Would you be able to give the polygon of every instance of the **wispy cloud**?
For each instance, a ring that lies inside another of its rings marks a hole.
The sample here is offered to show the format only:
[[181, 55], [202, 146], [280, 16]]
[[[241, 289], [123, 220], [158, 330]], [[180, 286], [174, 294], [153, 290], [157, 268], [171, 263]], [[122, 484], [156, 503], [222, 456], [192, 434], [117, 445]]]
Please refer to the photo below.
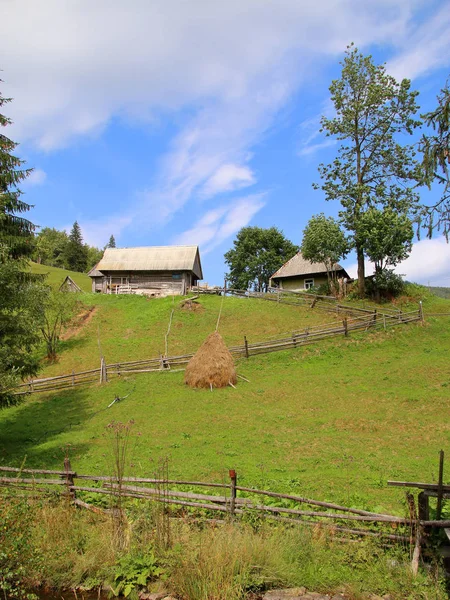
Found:
[[412, 79], [423, 75], [432, 70], [449, 64], [450, 48], [450, 4], [446, 1], [432, 18], [427, 21], [421, 23], [401, 42], [399, 54], [387, 64], [388, 72], [397, 78], [408, 78]]
[[253, 217], [265, 205], [264, 194], [256, 194], [237, 199], [231, 203], [206, 212], [204, 216], [200, 219], [193, 228], [187, 230], [175, 238], [174, 243], [181, 244], [199, 244], [202, 248], [202, 254], [207, 254], [240, 229], [248, 225]]
[[234, 164], [224, 164], [207, 180], [200, 192], [203, 197], [208, 198], [224, 192], [234, 191], [246, 187], [253, 185], [256, 181], [254, 174], [250, 168], [246, 166], [241, 166]]

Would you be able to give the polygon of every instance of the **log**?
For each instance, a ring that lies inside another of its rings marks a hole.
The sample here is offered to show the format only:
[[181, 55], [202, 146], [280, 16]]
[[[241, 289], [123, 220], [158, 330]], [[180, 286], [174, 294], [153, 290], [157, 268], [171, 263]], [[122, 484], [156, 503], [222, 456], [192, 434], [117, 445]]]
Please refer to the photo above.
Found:
[[[16, 468], [12, 467], [0, 466], [0, 471], [9, 472], [31, 473], [42, 474], [60, 475], [62, 477], [66, 477], [66, 471], [36, 469]], [[75, 471], [71, 471], [70, 474], [76, 477], [77, 476]]]

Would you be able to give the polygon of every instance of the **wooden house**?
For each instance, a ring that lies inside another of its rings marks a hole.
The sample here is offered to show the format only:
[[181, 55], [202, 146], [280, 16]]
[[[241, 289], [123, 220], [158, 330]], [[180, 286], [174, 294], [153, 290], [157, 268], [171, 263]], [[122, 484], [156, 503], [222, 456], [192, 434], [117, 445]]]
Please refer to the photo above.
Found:
[[157, 246], [153, 247], [119, 248], [106, 248], [101, 260], [88, 274], [92, 280], [92, 291], [102, 293], [133, 293], [151, 296], [184, 295], [203, 278], [199, 251], [198, 246]]
[[[324, 263], [313, 263], [303, 258], [301, 252], [298, 252], [271, 276], [270, 286], [293, 291], [306, 291], [310, 289], [321, 285], [327, 283], [327, 270]], [[345, 278], [349, 279], [349, 276], [343, 267], [337, 263], [333, 265], [333, 275], [337, 278]]]

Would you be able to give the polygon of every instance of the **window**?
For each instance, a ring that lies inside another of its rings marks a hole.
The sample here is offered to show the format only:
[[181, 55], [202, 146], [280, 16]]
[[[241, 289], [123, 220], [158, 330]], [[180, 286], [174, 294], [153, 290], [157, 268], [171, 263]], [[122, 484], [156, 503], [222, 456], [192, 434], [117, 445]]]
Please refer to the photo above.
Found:
[[305, 279], [304, 282], [304, 289], [308, 290], [314, 287], [314, 279]]

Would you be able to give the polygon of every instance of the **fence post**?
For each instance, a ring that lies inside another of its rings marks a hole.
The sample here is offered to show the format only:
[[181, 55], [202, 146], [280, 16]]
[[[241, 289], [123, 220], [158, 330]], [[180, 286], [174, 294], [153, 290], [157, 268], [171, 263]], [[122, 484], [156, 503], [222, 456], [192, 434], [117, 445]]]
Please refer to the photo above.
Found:
[[248, 343], [246, 336], [244, 336], [245, 355], [247, 359], [249, 358], [249, 354]]
[[444, 452], [442, 449], [439, 454], [439, 477], [438, 482], [437, 499], [436, 516], [436, 520], [440, 520], [441, 518], [442, 507], [443, 491], [443, 479], [444, 457]]
[[386, 332], [386, 316], [384, 312], [383, 314], [383, 323], [384, 329]]
[[343, 320], [344, 334], [346, 338], [348, 335], [348, 323], [347, 318], [346, 316]]
[[75, 384], [75, 373], [73, 369], [72, 374], [72, 386], [76, 385]]
[[74, 480], [73, 475], [71, 471], [71, 466], [70, 459], [66, 456], [64, 459], [64, 470], [66, 475], [65, 479], [67, 488], [67, 495], [68, 499], [73, 500], [76, 498], [76, 493], [72, 486], [74, 486]]
[[375, 307], [373, 317], [374, 327], [377, 323], [377, 310]]
[[297, 342], [296, 337], [294, 333], [292, 333], [292, 339], [294, 347], [297, 347]]
[[422, 325], [424, 322], [423, 304], [422, 301], [419, 301], [419, 315]]
[[230, 491], [230, 513], [232, 518], [233, 518], [235, 513], [236, 495], [237, 476], [236, 472], [234, 469], [230, 470], [229, 469], [229, 474], [231, 482]]

